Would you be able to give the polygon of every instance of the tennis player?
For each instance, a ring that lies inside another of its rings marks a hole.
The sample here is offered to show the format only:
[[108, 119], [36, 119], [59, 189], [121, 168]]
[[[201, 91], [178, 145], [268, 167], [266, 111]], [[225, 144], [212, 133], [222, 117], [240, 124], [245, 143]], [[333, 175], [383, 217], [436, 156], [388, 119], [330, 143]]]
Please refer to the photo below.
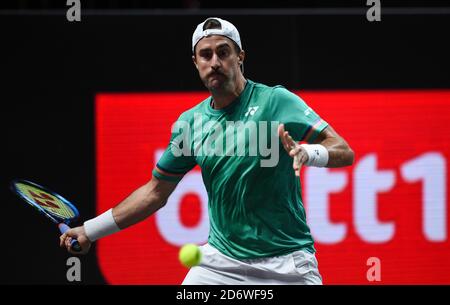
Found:
[[[142, 221], [164, 206], [167, 200], [185, 174], [197, 165], [201, 167], [203, 179], [209, 198], [210, 229], [208, 242], [201, 247], [203, 258], [201, 264], [190, 269], [182, 284], [323, 284], [315, 254], [314, 242], [307, 224], [301, 193], [299, 174], [301, 166], [326, 167], [340, 167], [352, 165], [355, 155], [344, 139], [300, 98], [281, 86], [270, 87], [244, 78], [242, 67], [245, 57], [238, 31], [232, 23], [218, 18], [209, 18], [197, 26], [192, 37], [192, 59], [201, 79], [211, 95], [196, 106], [181, 114], [177, 122], [184, 122], [184, 128], [173, 128], [171, 141], [153, 171], [152, 180], [140, 187], [115, 207], [75, 228], [70, 230], [61, 236], [61, 246], [75, 254], [70, 247], [70, 238], [77, 238], [85, 254], [92, 242]], [[227, 147], [225, 154], [207, 154], [200, 146], [213, 138], [222, 139], [216, 132], [226, 129], [230, 122], [246, 122], [254, 121], [258, 134], [267, 135], [266, 143], [270, 143], [272, 156], [250, 153], [256, 145], [250, 130], [248, 137], [237, 133], [237, 142], [244, 147], [243, 154], [237, 155]], [[185, 130], [197, 131], [199, 120], [212, 126], [199, 136]], [[278, 122], [274, 132], [266, 126]]]

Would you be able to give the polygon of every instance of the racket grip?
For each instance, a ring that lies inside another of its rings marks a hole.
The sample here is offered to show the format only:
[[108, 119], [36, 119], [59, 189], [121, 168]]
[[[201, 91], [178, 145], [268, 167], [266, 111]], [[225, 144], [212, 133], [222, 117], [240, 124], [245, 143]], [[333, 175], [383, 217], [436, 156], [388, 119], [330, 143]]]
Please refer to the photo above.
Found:
[[[71, 242], [71, 246], [72, 250], [76, 252], [80, 252], [81, 251], [81, 247], [76, 239], [72, 238]], [[63, 232], [63, 234], [71, 228], [67, 225], [63, 223], [60, 223], [58, 226], [59, 229], [62, 234]]]

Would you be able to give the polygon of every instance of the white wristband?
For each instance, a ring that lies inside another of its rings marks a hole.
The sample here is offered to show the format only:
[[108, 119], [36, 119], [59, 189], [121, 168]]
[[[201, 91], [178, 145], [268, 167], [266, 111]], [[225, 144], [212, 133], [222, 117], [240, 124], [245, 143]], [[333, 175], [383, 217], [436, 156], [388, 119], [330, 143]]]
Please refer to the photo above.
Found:
[[85, 222], [84, 221], [84, 226], [85, 232], [89, 240], [93, 242], [101, 238], [114, 233], [115, 233], [121, 230], [117, 225], [115, 221], [112, 213], [112, 209], [109, 210], [98, 216]]
[[301, 144], [301, 145], [306, 151], [308, 155], [308, 161], [304, 164], [307, 166], [320, 167], [324, 167], [328, 164], [329, 156], [328, 150], [322, 145], [318, 144]]

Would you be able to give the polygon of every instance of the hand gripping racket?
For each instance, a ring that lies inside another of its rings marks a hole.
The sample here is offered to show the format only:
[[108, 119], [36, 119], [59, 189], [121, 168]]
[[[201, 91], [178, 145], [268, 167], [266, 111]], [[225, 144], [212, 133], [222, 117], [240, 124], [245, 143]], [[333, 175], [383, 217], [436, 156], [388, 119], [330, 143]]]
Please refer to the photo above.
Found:
[[[69, 202], [69, 201], [58, 194], [32, 182], [25, 180], [17, 179], [11, 182], [11, 190], [18, 195], [23, 200], [35, 208], [53, 222], [58, 225], [60, 232], [64, 233], [71, 228], [67, 224], [79, 217], [79, 213], [75, 206]], [[72, 238], [71, 247], [75, 252], [80, 252], [81, 248], [77, 240]]]

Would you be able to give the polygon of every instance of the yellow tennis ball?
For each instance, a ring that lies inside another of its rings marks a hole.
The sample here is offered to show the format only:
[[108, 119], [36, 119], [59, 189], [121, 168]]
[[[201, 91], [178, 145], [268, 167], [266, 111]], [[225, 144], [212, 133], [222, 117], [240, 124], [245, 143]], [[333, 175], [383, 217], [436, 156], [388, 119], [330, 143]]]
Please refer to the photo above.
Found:
[[194, 244], [186, 244], [180, 249], [179, 254], [179, 259], [182, 265], [183, 265], [188, 268], [190, 268], [199, 264], [200, 263], [202, 254], [198, 246]]

